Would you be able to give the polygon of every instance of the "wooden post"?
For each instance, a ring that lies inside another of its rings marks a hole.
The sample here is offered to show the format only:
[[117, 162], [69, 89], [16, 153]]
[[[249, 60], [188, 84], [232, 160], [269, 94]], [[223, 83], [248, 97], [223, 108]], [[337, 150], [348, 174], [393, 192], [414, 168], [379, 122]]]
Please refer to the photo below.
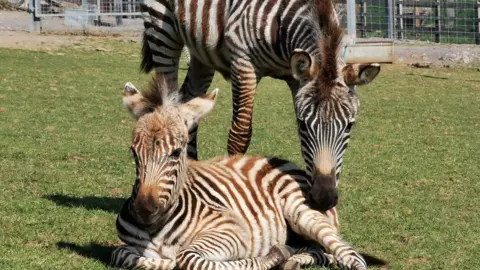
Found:
[[475, 41], [476, 39], [476, 44], [479, 44], [480, 46], [480, 1], [478, 0], [477, 1], [476, 13], [477, 15], [477, 22], [475, 23], [476, 29], [476, 36]]
[[367, 37], [366, 32], [366, 25], [367, 15], [366, 17], [367, 9], [367, 4], [365, 0], [364, 0], [362, 1], [361, 2], [360, 11], [361, 15], [360, 18], [361, 26], [360, 33], [362, 38], [366, 38]]
[[441, 39], [441, 16], [441, 5], [440, 0], [435, 0], [434, 16], [435, 18], [435, 42], [440, 43]]
[[404, 28], [403, 11], [403, 0], [397, 0], [398, 6], [398, 29], [397, 38], [403, 40], [404, 38]]

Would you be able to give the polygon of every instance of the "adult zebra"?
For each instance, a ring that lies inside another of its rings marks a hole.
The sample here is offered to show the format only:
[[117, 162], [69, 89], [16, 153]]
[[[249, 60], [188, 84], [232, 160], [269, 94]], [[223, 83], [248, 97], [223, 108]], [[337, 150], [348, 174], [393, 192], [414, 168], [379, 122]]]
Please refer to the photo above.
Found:
[[[214, 107], [217, 90], [204, 97], [198, 97], [184, 104], [178, 104], [178, 94], [169, 92], [169, 86], [161, 77], [157, 77], [150, 90], [141, 95], [132, 85], [126, 84], [123, 102], [137, 120], [133, 132], [131, 148], [136, 163], [136, 179], [131, 196], [125, 203], [117, 218], [117, 231], [120, 238], [127, 245], [117, 248], [112, 254], [112, 264], [121, 268], [162, 269], [217, 269], [239, 270], [244, 269], [267, 269], [284, 264], [290, 257], [290, 251], [284, 246], [287, 236], [287, 224], [295, 231], [318, 242], [331, 252], [342, 269], [366, 269], [366, 262], [353, 248], [343, 242], [325, 214], [310, 208], [306, 202], [304, 192], [307, 188], [310, 180], [305, 172], [289, 162], [275, 158], [239, 156], [219, 158], [204, 162], [190, 161], [186, 155], [190, 128], [197, 125], [200, 119]], [[299, 269], [299, 263], [292, 262], [288, 269]], [[328, 260], [324, 260], [323, 267], [329, 264]]]
[[[210, 84], [216, 70], [232, 80], [233, 118], [228, 140], [228, 154], [245, 153], [252, 134], [252, 115], [255, 87], [262, 77], [269, 76], [286, 81], [292, 92], [303, 156], [306, 163], [307, 171], [315, 181], [310, 193], [311, 201], [317, 209], [325, 210], [337, 205], [337, 188], [344, 152], [348, 142], [351, 128], [357, 115], [359, 103], [355, 86], [368, 83], [374, 79], [380, 70], [379, 65], [345, 65], [338, 55], [342, 34], [331, 0], [145, 0], [141, 6], [144, 17], [144, 32], [142, 70], [146, 72], [153, 70], [167, 77], [176, 90], [178, 75], [178, 61], [184, 44], [188, 47], [192, 56], [187, 75], [180, 91], [186, 101], [205, 93]], [[189, 157], [197, 159], [196, 138], [197, 126], [190, 131]]]

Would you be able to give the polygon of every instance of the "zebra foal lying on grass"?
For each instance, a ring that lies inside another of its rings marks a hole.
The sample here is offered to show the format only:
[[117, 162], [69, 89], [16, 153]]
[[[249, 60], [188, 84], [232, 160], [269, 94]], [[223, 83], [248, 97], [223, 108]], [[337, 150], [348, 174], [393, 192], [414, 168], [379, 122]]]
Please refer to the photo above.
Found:
[[118, 237], [127, 244], [115, 250], [112, 255], [112, 264], [118, 267], [152, 269], [172, 269], [176, 267], [183, 269], [268, 269], [282, 265], [289, 269], [298, 269], [300, 264], [286, 261], [294, 251], [286, 247], [287, 225], [295, 232], [318, 242], [332, 255], [337, 263], [344, 269], [366, 269], [366, 261], [351, 247], [343, 242], [326, 214], [312, 209], [306, 204], [305, 191], [310, 183], [307, 174], [290, 162], [275, 158], [241, 156], [223, 157], [201, 162], [187, 159], [188, 130], [197, 125], [201, 118], [214, 108], [217, 91], [180, 105], [177, 92], [167, 84], [163, 77], [157, 76], [148, 90], [140, 94], [132, 84], [126, 84], [123, 101], [127, 109], [138, 119], [133, 131], [131, 148], [136, 164], [136, 179], [131, 196], [125, 203], [117, 218]]

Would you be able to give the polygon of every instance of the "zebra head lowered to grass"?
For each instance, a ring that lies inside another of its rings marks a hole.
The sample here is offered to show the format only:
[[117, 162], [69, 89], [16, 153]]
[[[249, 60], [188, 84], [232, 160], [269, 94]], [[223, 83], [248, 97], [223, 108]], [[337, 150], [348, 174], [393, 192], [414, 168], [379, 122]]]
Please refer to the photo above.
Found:
[[295, 49], [290, 58], [290, 65], [293, 77], [296, 79], [294, 89], [294, 99], [299, 136], [301, 141], [302, 154], [306, 162], [307, 170], [313, 179], [310, 194], [310, 202], [318, 208], [325, 210], [333, 207], [337, 204], [339, 176], [343, 160], [343, 156], [349, 141], [350, 133], [358, 113], [360, 103], [356, 91], [356, 86], [369, 83], [377, 76], [380, 70], [379, 64], [363, 64], [345, 65], [339, 55], [344, 31], [339, 26], [337, 20], [330, 19], [325, 14], [335, 14], [329, 0], [317, 0], [319, 13], [318, 17], [322, 37], [317, 44], [319, 53], [317, 57], [307, 50]]
[[[145, 26], [141, 69], [146, 72], [153, 70], [167, 77], [172, 83], [177, 84], [179, 58], [185, 45], [192, 56], [186, 78], [180, 90], [185, 101], [206, 93], [216, 70], [232, 82], [233, 114], [228, 140], [228, 154], [245, 153], [251, 141], [254, 95], [257, 84], [262, 77], [269, 76], [286, 81], [293, 95], [303, 156], [311, 179], [311, 201], [319, 209], [329, 209], [337, 203], [337, 189], [342, 160], [352, 126], [358, 112], [359, 103], [355, 86], [370, 83], [381, 70], [378, 64], [357, 65], [345, 64], [339, 55], [343, 33], [339, 25], [337, 15], [330, 0], [145, 0], [141, 5]], [[189, 156], [196, 160], [196, 126], [190, 130]]]
[[[277, 266], [292, 270], [299, 269], [302, 259], [294, 256], [290, 258], [291, 253], [301, 252], [284, 246], [287, 236], [287, 225], [294, 231], [317, 242], [329, 251], [342, 269], [366, 269], [366, 261], [351, 247], [343, 242], [326, 214], [310, 208], [306, 202], [304, 192], [308, 186], [306, 173], [290, 162], [275, 158], [236, 156], [218, 158], [202, 162], [189, 160], [186, 155], [189, 130], [199, 122], [214, 106], [217, 91], [181, 104], [177, 93], [171, 91], [167, 82], [157, 76], [150, 89], [141, 94], [130, 84], [126, 85], [123, 98], [124, 104], [137, 120], [133, 130], [131, 148], [136, 163], [136, 180], [131, 194], [118, 215], [116, 224], [119, 237], [126, 245], [115, 250], [112, 255], [112, 265], [124, 268], [159, 269], [227, 269], [231, 270], [250, 269], [270, 269]], [[326, 259], [315, 262], [321, 266], [326, 266], [331, 263]]]

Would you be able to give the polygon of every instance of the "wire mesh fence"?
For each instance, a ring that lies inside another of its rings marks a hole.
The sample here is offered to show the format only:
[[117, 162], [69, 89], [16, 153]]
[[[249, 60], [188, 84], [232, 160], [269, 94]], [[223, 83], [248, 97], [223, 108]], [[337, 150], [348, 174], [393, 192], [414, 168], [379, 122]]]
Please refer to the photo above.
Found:
[[393, 39], [430, 41], [440, 43], [457, 43], [480, 44], [480, 1], [474, 0], [356, 0], [356, 13], [357, 37], [365, 38], [374, 37], [380, 37]]
[[140, 0], [29, 0], [32, 6], [34, 11], [33, 21], [40, 25], [41, 30], [54, 31], [58, 30], [63, 31], [73, 30], [92, 31], [98, 30], [109, 32], [109, 31], [116, 32], [130, 30], [140, 30], [142, 26], [140, 14]]
[[[455, 43], [480, 44], [480, 0], [336, 0], [336, 8], [340, 16], [342, 25], [346, 28], [348, 20], [355, 25], [357, 38], [387, 38], [387, 39], [428, 41], [440, 43]], [[73, 29], [86, 29], [98, 27], [109, 28], [120, 27], [114, 30], [126, 29], [133, 30], [142, 30], [142, 25], [140, 15], [140, 0], [9, 0], [13, 2], [27, 1], [35, 12], [34, 20], [42, 21], [43, 28], [48, 27], [53, 29], [56, 22]]]

